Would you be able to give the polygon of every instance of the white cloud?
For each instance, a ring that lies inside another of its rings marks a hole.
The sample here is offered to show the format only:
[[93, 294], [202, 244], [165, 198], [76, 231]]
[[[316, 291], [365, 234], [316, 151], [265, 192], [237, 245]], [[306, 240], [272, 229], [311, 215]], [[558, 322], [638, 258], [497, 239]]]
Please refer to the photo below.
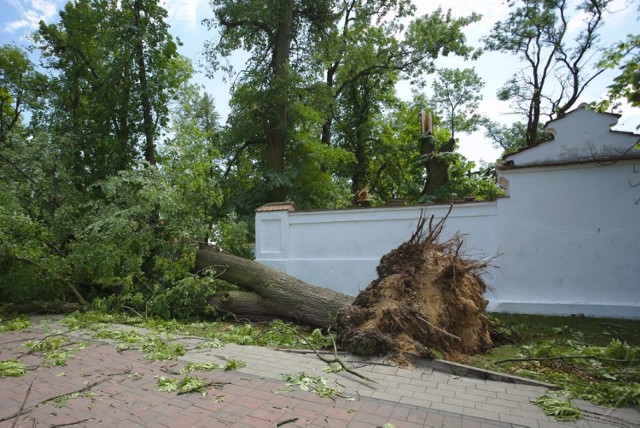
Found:
[[190, 30], [195, 30], [199, 23], [198, 12], [201, 6], [206, 4], [204, 0], [164, 0], [163, 7], [168, 11], [168, 17], [170, 22], [185, 24]]
[[54, 1], [46, 0], [31, 0], [25, 3], [12, 0], [11, 3], [16, 9], [20, 10], [20, 19], [6, 23], [4, 27], [3, 31], [9, 33], [14, 33], [20, 30], [32, 31], [36, 29], [41, 20], [48, 22], [57, 15], [58, 7]]

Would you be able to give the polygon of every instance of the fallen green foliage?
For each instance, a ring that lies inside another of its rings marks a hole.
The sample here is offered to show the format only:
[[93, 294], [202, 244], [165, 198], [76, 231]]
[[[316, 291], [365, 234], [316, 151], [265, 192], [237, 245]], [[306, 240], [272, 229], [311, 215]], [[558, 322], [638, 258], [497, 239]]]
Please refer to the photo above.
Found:
[[34, 340], [26, 342], [26, 346], [30, 348], [35, 352], [41, 352], [54, 351], [60, 348], [65, 344], [67, 344], [70, 342], [69, 338], [60, 336], [50, 336], [44, 338], [41, 340]]
[[186, 354], [186, 349], [183, 344], [169, 342], [156, 335], [150, 335], [145, 337], [141, 345], [141, 350], [145, 353], [145, 357], [150, 361], [163, 360], [173, 360]]
[[218, 370], [228, 371], [235, 370], [246, 367], [246, 362], [235, 359], [228, 359], [224, 365], [213, 363], [189, 363], [182, 369], [181, 374], [188, 374], [192, 372], [202, 372]]
[[177, 385], [179, 393], [188, 393], [197, 392], [204, 393], [207, 387], [206, 383], [201, 379], [197, 377], [191, 376], [186, 376], [178, 382]]
[[129, 343], [139, 343], [142, 339], [142, 335], [134, 330], [121, 330], [105, 329], [99, 331], [93, 335], [93, 338], [98, 339], [112, 339], [116, 340], [120, 342]]
[[181, 371], [182, 374], [188, 374], [192, 372], [200, 372], [211, 371], [222, 368], [222, 366], [218, 364], [214, 363], [188, 363]]
[[336, 388], [331, 387], [327, 385], [327, 380], [321, 377], [307, 376], [304, 372], [300, 372], [294, 375], [290, 374], [284, 374], [283, 379], [286, 383], [287, 386], [297, 385], [301, 390], [315, 393], [322, 397], [333, 398], [341, 397], [344, 398], [351, 399], [351, 397], [344, 396], [341, 391]]
[[60, 335], [52, 335], [39, 340], [30, 340], [24, 344], [34, 352], [42, 353], [44, 356], [43, 364], [45, 367], [60, 366], [65, 366], [68, 360], [79, 351], [87, 347], [87, 342], [72, 342], [68, 337]]
[[4, 361], [0, 361], [0, 376], [13, 377], [18, 377], [23, 376], [26, 372], [26, 366], [22, 363], [16, 360], [8, 360]]
[[174, 379], [163, 376], [159, 376], [157, 379], [156, 386], [159, 392], [173, 392], [178, 390], [178, 380]]
[[548, 395], [544, 395], [533, 401], [533, 403], [539, 406], [547, 415], [555, 417], [558, 421], [566, 422], [579, 420], [582, 414], [579, 409], [568, 399], [561, 399], [552, 397]]
[[92, 398], [96, 396], [96, 394], [92, 392], [73, 392], [73, 393], [62, 395], [64, 396], [56, 397], [53, 401], [55, 406], [60, 408], [65, 406], [68, 402], [70, 400], [82, 397]]
[[4, 320], [0, 319], [0, 332], [5, 332], [22, 330], [31, 326], [30, 320], [26, 317], [18, 317], [8, 320]]
[[[93, 337], [112, 339], [127, 343], [136, 343], [136, 332], [123, 333], [113, 329], [111, 324], [121, 324], [149, 329], [157, 333], [201, 337], [206, 340], [197, 348], [216, 348], [228, 343], [243, 345], [265, 346], [282, 348], [301, 349], [306, 348], [310, 345], [317, 349], [321, 349], [331, 345], [331, 338], [319, 329], [308, 331], [300, 327], [277, 320], [272, 322], [263, 324], [197, 321], [193, 322], [168, 321], [155, 318], [146, 318], [114, 313], [103, 313], [99, 311], [89, 311], [82, 313], [76, 312], [65, 317], [63, 323], [72, 330], [88, 329], [99, 332]], [[127, 342], [127, 335], [131, 335], [130, 342]]]
[[493, 329], [501, 344], [483, 355], [470, 357], [466, 362], [475, 366], [497, 371], [507, 372], [557, 385], [561, 393], [566, 395], [567, 399], [543, 398], [536, 403], [547, 412], [555, 412], [562, 417], [575, 417], [566, 403], [570, 398], [580, 398], [596, 404], [614, 407], [640, 405], [640, 321], [636, 320], [590, 318], [581, 316], [569, 317], [556, 317], [508, 314], [491, 314]]

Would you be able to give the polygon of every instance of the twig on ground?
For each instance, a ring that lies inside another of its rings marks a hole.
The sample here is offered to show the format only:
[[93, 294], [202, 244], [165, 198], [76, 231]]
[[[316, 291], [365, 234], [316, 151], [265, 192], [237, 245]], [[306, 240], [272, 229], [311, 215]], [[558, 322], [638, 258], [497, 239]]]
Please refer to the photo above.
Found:
[[70, 426], [82, 423], [87, 422], [91, 419], [88, 418], [86, 419], [85, 419], [73, 422], [61, 424], [55, 424], [50, 426], [51, 428], [55, 428], [62, 427]]
[[[48, 335], [39, 340], [26, 352], [16, 357], [18, 359], [36, 352], [36, 348], [47, 339], [58, 336], [63, 336], [67, 338], [70, 342], [64, 345], [59, 346], [61, 347], [64, 346], [68, 346], [78, 342], [71, 342], [71, 340], [67, 335], [66, 333], [54, 333], [49, 335]], [[34, 339], [27, 339], [27, 341], [30, 340], [36, 340]]]
[[81, 393], [109, 380], [113, 377], [123, 375], [129, 374], [131, 370], [130, 368], [123, 372], [110, 374], [108, 374], [105, 378], [95, 382], [86, 385], [80, 389], [62, 394], [52, 397], [47, 398], [33, 405], [26, 408], [27, 409], [21, 408], [21, 410], [11, 415], [1, 418], [0, 417], [0, 422], [12, 419], [27, 411], [31, 411], [40, 404], [44, 404], [69, 395]]
[[27, 400], [31, 392], [33, 384], [33, 380], [32, 380], [26, 392], [25, 396], [17, 413], [15, 417], [15, 419], [12, 425], [12, 428], [16, 428], [15, 427], [18, 422], [19, 418], [21, 415], [24, 409]]
[[299, 418], [297, 417], [289, 419], [276, 423], [275, 426], [276, 428], [280, 427], [286, 424], [291, 423], [298, 421]]
[[330, 366], [334, 363], [339, 364], [342, 370], [359, 378], [372, 383], [377, 383], [376, 381], [361, 374], [347, 367], [343, 362], [337, 355], [337, 347], [332, 335], [328, 332], [333, 344], [334, 352], [334, 358], [330, 359], [323, 357], [315, 348], [305, 337], [295, 330], [285, 325], [285, 327], [302, 339], [306, 345], [310, 347], [311, 349], [319, 359], [325, 363]]
[[[228, 382], [220, 382], [212, 381], [203, 385], [201, 388], [208, 388], [212, 386], [214, 387], [218, 387], [220, 389], [226, 385], [231, 384]], [[189, 394], [195, 391], [196, 390], [192, 390], [190, 391], [180, 391], [176, 394], [179, 395], [184, 395]]]

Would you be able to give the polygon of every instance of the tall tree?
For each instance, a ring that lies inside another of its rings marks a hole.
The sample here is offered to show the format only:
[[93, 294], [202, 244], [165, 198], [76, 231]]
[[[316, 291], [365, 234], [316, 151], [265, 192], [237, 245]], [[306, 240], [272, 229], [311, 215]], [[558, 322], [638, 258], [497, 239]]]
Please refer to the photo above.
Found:
[[429, 101], [431, 105], [451, 134], [451, 138], [455, 139], [456, 132], [470, 133], [476, 130], [481, 118], [477, 111], [482, 96], [481, 91], [484, 85], [481, 78], [477, 74], [474, 69], [468, 68], [464, 69], [442, 69], [438, 70], [436, 79], [433, 83], [433, 94]]
[[[312, 175], [325, 183], [333, 181], [329, 164], [335, 165], [336, 159], [346, 159], [343, 152], [334, 148], [351, 151], [355, 160], [353, 174], [346, 172], [354, 188], [368, 180], [363, 176], [370, 153], [365, 154], [363, 149], [376, 138], [372, 120], [393, 97], [393, 85], [403, 73], [408, 78], [433, 69], [433, 62], [438, 56], [450, 54], [471, 55], [474, 50], [466, 45], [462, 27], [478, 19], [477, 15], [455, 18], [439, 9], [429, 14], [415, 19], [405, 28], [400, 22], [416, 10], [409, 0], [380, 0], [369, 2], [355, 0], [340, 2], [333, 0], [311, 2], [307, 0], [262, 2], [217, 0], [213, 3], [216, 18], [207, 21], [210, 28], [217, 27], [221, 37], [206, 46], [213, 68], [223, 68], [220, 60], [236, 48], [249, 51], [247, 67], [237, 75], [233, 98], [233, 110], [229, 124], [237, 129], [230, 131], [235, 134], [237, 150], [231, 158], [240, 161], [239, 151], [259, 153], [261, 145], [266, 149], [254, 165], [263, 170], [263, 182], [270, 191], [267, 200], [281, 200], [289, 187], [289, 197], [295, 192], [292, 185], [318, 188], [302, 178]], [[291, 43], [286, 71], [278, 74], [279, 59], [287, 51], [282, 43], [277, 43], [279, 34], [284, 34], [291, 15]], [[359, 125], [353, 131], [343, 132], [348, 129], [348, 122]], [[292, 4], [292, 15], [283, 13]], [[319, 172], [311, 171], [311, 165], [319, 167]], [[317, 146], [318, 136], [325, 148]], [[334, 126], [336, 119], [346, 122]]]
[[56, 132], [69, 135], [70, 146], [67, 151], [74, 154], [75, 174], [78, 186], [84, 186], [130, 166], [141, 158], [151, 164], [155, 163], [156, 138], [168, 119], [168, 102], [180, 83], [189, 78], [191, 67], [177, 54], [177, 46], [168, 31], [165, 12], [155, 0], [80, 0], [73, 3], [67, 3], [58, 23], [48, 25], [42, 22], [36, 34], [36, 41], [43, 54], [48, 68], [54, 72], [54, 85], [52, 89], [52, 108], [50, 126]]
[[598, 32], [602, 24], [606, 9], [611, 0], [580, 0], [574, 8], [574, 15], [580, 14], [583, 26], [573, 41], [569, 23], [571, 19], [572, 2], [568, 0], [509, 0], [508, 4], [511, 9], [508, 18], [496, 24], [485, 41], [488, 49], [516, 55], [526, 64], [498, 91], [498, 97], [503, 100], [513, 100], [514, 109], [526, 120], [526, 146], [535, 145], [539, 140], [539, 125], [544, 115], [551, 119], [563, 116], [577, 101], [584, 90], [603, 70], [588, 71], [593, 54], [598, 47]]
[[46, 90], [46, 76], [38, 72], [25, 53], [17, 47], [3, 44], [0, 48], [0, 147], [5, 143], [10, 133], [23, 125], [25, 113], [36, 114], [43, 106], [42, 100]]
[[253, 87], [252, 101], [245, 98], [243, 108], [249, 108], [254, 119], [259, 125], [259, 134], [255, 136], [255, 142], [267, 146], [264, 155], [264, 180], [268, 190], [268, 199], [274, 201], [285, 199], [287, 187], [282, 178], [285, 167], [285, 149], [290, 140], [291, 125], [289, 116], [296, 72], [300, 67], [296, 63], [308, 61], [314, 38], [320, 37], [325, 28], [331, 24], [333, 17], [330, 1], [292, 0], [272, 0], [268, 1], [248, 0], [239, 1], [215, 0], [211, 3], [216, 17], [204, 21], [210, 29], [217, 27], [220, 33], [217, 42], [207, 42], [205, 49], [213, 69], [221, 68], [220, 58], [228, 56], [235, 49], [246, 49], [250, 56], [247, 67], [239, 77], [238, 87], [245, 86]]

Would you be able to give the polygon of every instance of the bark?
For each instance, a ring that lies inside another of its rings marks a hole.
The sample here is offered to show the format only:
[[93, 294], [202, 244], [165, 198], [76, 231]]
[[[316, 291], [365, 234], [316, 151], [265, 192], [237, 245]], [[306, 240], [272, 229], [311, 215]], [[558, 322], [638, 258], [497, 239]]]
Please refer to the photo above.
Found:
[[150, 91], [147, 76], [146, 63], [144, 55], [143, 30], [141, 27], [141, 12], [143, 7], [142, 0], [136, 0], [134, 4], [134, 17], [137, 34], [138, 39], [135, 44], [135, 53], [138, 66], [138, 75], [140, 87], [143, 118], [143, 128], [145, 136], [144, 156], [146, 161], [151, 165], [156, 165], [155, 151], [154, 130], [152, 111], [153, 110], [149, 94]]
[[335, 327], [335, 316], [341, 308], [352, 303], [352, 297], [324, 288], [313, 286], [285, 273], [276, 270], [254, 261], [242, 258], [226, 253], [209, 249], [199, 250], [196, 257], [196, 269], [201, 270], [207, 268], [214, 268], [220, 278], [236, 285], [247, 291], [244, 292], [225, 292], [212, 298], [209, 302], [220, 310], [233, 313], [238, 317], [267, 316], [284, 318], [321, 327]]
[[426, 157], [425, 166], [427, 176], [423, 190], [421, 195], [434, 195], [443, 186], [448, 182], [448, 169], [449, 165], [447, 161], [435, 155], [438, 153], [453, 152], [455, 145], [455, 140], [451, 139], [439, 149], [435, 146], [437, 142], [433, 136], [429, 136], [420, 140], [420, 154]]
[[54, 314], [69, 313], [83, 310], [82, 304], [69, 302], [65, 303], [60, 303], [40, 302], [34, 301], [34, 302], [23, 304], [18, 304], [12, 305], [8, 308], [18, 313], [36, 314], [34, 313], [50, 313]]
[[[267, 171], [281, 174], [284, 170], [285, 149], [288, 137], [289, 118], [288, 111], [288, 100], [287, 79], [289, 59], [291, 50], [294, 0], [280, 0], [279, 5], [279, 11], [280, 15], [275, 39], [275, 43], [272, 60], [273, 74], [272, 88], [274, 91], [273, 96], [276, 101], [273, 116], [269, 123], [266, 132], [268, 139], [268, 150], [266, 158]], [[286, 190], [278, 179], [269, 191], [269, 201], [276, 202], [286, 199]]]

